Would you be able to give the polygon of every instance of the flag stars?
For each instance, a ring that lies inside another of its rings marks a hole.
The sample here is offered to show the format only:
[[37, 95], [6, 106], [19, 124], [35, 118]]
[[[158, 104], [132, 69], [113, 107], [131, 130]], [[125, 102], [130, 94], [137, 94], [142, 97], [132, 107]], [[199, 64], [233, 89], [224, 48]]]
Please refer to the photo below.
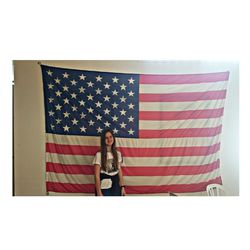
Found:
[[120, 124], [121, 128], [125, 128], [126, 126], [127, 125], [123, 122], [121, 123]]
[[53, 72], [49, 70], [48, 69], [47, 74], [50, 76], [52, 76]]
[[62, 120], [58, 118], [57, 120], [56, 118], [56, 124], [60, 124]]
[[72, 109], [72, 111], [77, 111], [78, 107], [76, 107], [75, 105], [71, 107]]
[[133, 135], [135, 131], [131, 129], [128, 131], [129, 135]]
[[54, 98], [48, 98], [50, 104], [51, 103], [54, 101]]
[[110, 127], [111, 124], [107, 121], [104, 123], [105, 127]]
[[80, 94], [81, 93], [85, 93], [85, 88], [81, 87], [79, 89]]
[[129, 92], [128, 93], [129, 96], [134, 96], [134, 92], [131, 91]]
[[91, 120], [87, 123], [89, 123], [89, 126], [94, 126], [94, 123], [96, 123], [92, 120]]
[[68, 78], [69, 76], [69, 75], [66, 71], [63, 75], [63, 78]]
[[74, 125], [78, 125], [78, 122], [80, 121], [76, 120], [76, 119], [75, 117], [72, 121], [73, 126]]
[[118, 131], [115, 127], [113, 130], [114, 135], [115, 134], [119, 133], [118, 132]]
[[52, 123], [50, 126], [52, 131], [53, 129], [54, 131], [54, 127], [55, 127]]
[[128, 105], [129, 109], [134, 109], [134, 107], [135, 105], [131, 103]]
[[54, 78], [55, 82], [55, 83], [60, 84], [60, 80], [61, 81], [58, 77], [55, 79]]
[[115, 76], [113, 79], [112, 77], [113, 83], [118, 83], [119, 79]]
[[76, 99], [77, 95], [76, 93], [71, 93], [73, 94], [70, 94], [72, 99]]
[[68, 113], [67, 111], [63, 113], [65, 119], [66, 117], [69, 118], [70, 113]]
[[86, 129], [83, 125], [80, 129], [81, 132], [86, 132]]
[[121, 115], [125, 115], [124, 116], [126, 115], [126, 111], [123, 109], [120, 111]]
[[85, 106], [85, 102], [82, 100], [80, 101], [78, 101], [80, 105], [81, 106]]
[[97, 116], [96, 114], [96, 119], [99, 120], [103, 119], [102, 118], [102, 117], [99, 113]]
[[109, 101], [110, 99], [110, 97], [106, 95], [104, 98], [104, 101]]
[[100, 109], [102, 105], [103, 104], [98, 101], [99, 102], [95, 103], [97, 108], [98, 106]]
[[129, 80], [128, 78], [129, 84], [134, 84], [135, 79], [132, 78], [132, 76]]
[[97, 133], [102, 133], [103, 129], [102, 130], [99, 126], [97, 129]]
[[79, 76], [80, 80], [85, 80], [86, 76], [82, 74]]
[[93, 100], [93, 97], [95, 96], [93, 96], [90, 94], [87, 96], [88, 100]]
[[72, 86], [76, 86], [77, 83], [78, 82], [73, 79], [74, 80], [70, 81]]
[[69, 132], [70, 127], [68, 127], [67, 125], [63, 127], [65, 133], [66, 131]]
[[129, 122], [133, 122], [134, 121], [134, 117], [130, 116], [131, 117], [128, 117]]
[[101, 95], [102, 90], [100, 90], [99, 88], [95, 90], [96, 92], [96, 94], [100, 94]]
[[105, 85], [104, 83], [104, 87], [105, 89], [109, 89], [110, 87], [110, 85], [107, 81]]
[[69, 100], [70, 99], [66, 98], [64, 100], [63, 98], [64, 104], [69, 104]]
[[88, 87], [93, 87], [94, 83], [92, 83], [91, 81], [87, 83]]
[[110, 110], [106, 108], [104, 111], [105, 114], [109, 114], [110, 112]]
[[59, 90], [55, 92], [56, 96], [62, 97], [61, 96], [62, 92], [60, 92]]
[[52, 110], [50, 111], [49, 112], [49, 116], [54, 116], [54, 112]]
[[65, 85], [63, 87], [63, 91], [68, 91], [69, 87]]
[[113, 121], [118, 121], [118, 117], [116, 115], [112, 117]]
[[102, 78], [99, 74], [96, 78], [97, 83], [98, 82], [101, 82], [102, 80]]
[[114, 109], [118, 107], [118, 105], [115, 101], [112, 105]]
[[123, 96], [120, 98], [121, 102], [125, 102], [124, 103], [126, 102], [126, 98]]
[[48, 83], [48, 89], [53, 89], [54, 85], [50, 83], [49, 85]]
[[60, 111], [62, 107], [62, 106], [58, 104], [58, 105], [55, 106], [56, 110], [59, 110]]
[[128, 87], [124, 84], [123, 84], [119, 87], [121, 87], [121, 90], [126, 90], [126, 87]]
[[117, 96], [118, 94], [119, 93], [115, 90], [111, 92], [113, 93], [112, 94]]
[[81, 120], [82, 119], [85, 119], [86, 116], [87, 115], [82, 112], [80, 115]]
[[91, 107], [87, 109], [89, 113], [93, 113], [94, 109], [92, 109]]

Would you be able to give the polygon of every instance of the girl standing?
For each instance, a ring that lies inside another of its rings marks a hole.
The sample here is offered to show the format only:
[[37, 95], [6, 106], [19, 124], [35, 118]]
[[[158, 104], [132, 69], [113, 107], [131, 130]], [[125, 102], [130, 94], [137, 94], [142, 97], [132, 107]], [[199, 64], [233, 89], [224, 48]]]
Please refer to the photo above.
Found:
[[115, 143], [115, 138], [111, 130], [108, 129], [103, 132], [101, 136], [101, 152], [97, 152], [94, 159], [93, 163], [95, 168], [95, 187], [97, 196], [122, 196], [126, 195], [121, 166], [122, 161], [122, 157], [120, 152], [116, 150]]

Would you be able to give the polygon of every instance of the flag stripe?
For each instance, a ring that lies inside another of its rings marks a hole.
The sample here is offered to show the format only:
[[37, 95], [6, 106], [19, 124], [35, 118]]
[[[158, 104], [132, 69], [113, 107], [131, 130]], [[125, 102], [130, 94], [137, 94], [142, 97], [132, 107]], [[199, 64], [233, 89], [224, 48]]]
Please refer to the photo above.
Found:
[[74, 193], [94, 193], [95, 189], [95, 185], [93, 184], [73, 184], [69, 183], [51, 182], [47, 181], [46, 184], [47, 190], [48, 192], [52, 192], [69, 193], [67, 192]]
[[139, 115], [139, 119], [142, 120], [175, 120], [194, 119], [214, 118], [216, 118], [221, 117], [223, 114], [224, 108], [219, 108], [221, 109], [215, 109], [199, 110], [179, 111], [176, 112], [172, 111], [167, 111], [163, 112], [159, 111], [160, 112], [154, 111], [140, 111]]
[[[163, 138], [153, 139], [147, 140], [149, 139], [116, 138], [116, 147], [123, 147], [140, 148], [144, 147], [148, 148], [153, 147], [155, 148], [170, 147], [174, 145], [177, 147], [190, 146], [208, 146], [216, 143], [220, 141], [220, 134], [212, 137], [204, 137], [170, 138]], [[82, 138], [82, 136], [76, 136], [62, 135], [52, 134], [46, 133], [46, 140], [48, 143], [52, 143], [68, 145], [96, 146], [100, 146], [100, 138], [92, 136]]]
[[196, 74], [171, 75], [165, 75], [145, 74], [141, 74], [139, 80], [141, 85], [142, 84], [184, 84], [205, 83], [210, 82], [227, 81], [229, 78], [229, 72], [219, 72], [217, 73]]
[[211, 82], [213, 83], [199, 84], [200, 85], [195, 84], [181, 85], [182, 84], [168, 85], [163, 85], [147, 84], [145, 85], [141, 84], [140, 87], [140, 93], [145, 94], [154, 94], [159, 93], [163, 94], [172, 93], [180, 93], [199, 92], [210, 91], [221, 90], [225, 90], [226, 88], [227, 82], [216, 82], [218, 83]]
[[[197, 156], [169, 157], [164, 159], [167, 161], [162, 161], [162, 157], [152, 157], [149, 162], [148, 157], [123, 157], [124, 165], [125, 166], [149, 166], [147, 167], [156, 166], [166, 166], [166, 164], [169, 166], [187, 166], [198, 165], [209, 164], [213, 162], [219, 158], [219, 152], [206, 156]], [[82, 165], [84, 162], [84, 165], [92, 165], [94, 156], [74, 155], [65, 155], [53, 153], [46, 153], [46, 161], [49, 162], [66, 164], [71, 164]]]
[[[209, 146], [191, 147], [181, 147], [159, 148], [136, 148], [138, 149], [122, 147], [117, 149], [121, 151], [123, 157], [165, 157], [188, 156], [204, 156], [212, 154], [220, 150], [220, 143]], [[100, 147], [92, 146], [86, 146], [74, 145], [74, 146], [46, 143], [46, 152], [53, 153], [69, 155], [95, 155], [98, 151]]]
[[[131, 166], [122, 167], [122, 172], [124, 176], [166, 176], [185, 175], [202, 174], [207, 173], [216, 169], [219, 168], [219, 160], [217, 160], [210, 164], [187, 166], [166, 166], [162, 167], [156, 166], [147, 167], [141, 166], [137, 167]], [[61, 173], [70, 174], [84, 174], [89, 175], [94, 174], [94, 165], [67, 165], [49, 162], [46, 162], [46, 171], [49, 172]]]
[[142, 102], [188, 102], [192, 101], [209, 100], [225, 99], [226, 95], [226, 90], [222, 90], [218, 91], [214, 91], [198, 92], [180, 93], [160, 94], [139, 94], [139, 101]]
[[139, 134], [140, 138], [166, 138], [195, 137], [205, 137], [214, 136], [220, 134], [222, 130], [222, 125], [219, 126], [214, 128], [209, 128], [189, 129], [178, 129], [158, 130], [140, 130]]

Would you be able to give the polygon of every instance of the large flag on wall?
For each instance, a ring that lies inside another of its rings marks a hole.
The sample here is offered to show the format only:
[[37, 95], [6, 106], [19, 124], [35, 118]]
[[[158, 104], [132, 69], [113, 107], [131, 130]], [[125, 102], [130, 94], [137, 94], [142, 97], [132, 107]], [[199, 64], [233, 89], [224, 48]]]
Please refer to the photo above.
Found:
[[117, 73], [79, 70], [53, 67], [41, 65], [44, 87], [45, 114], [46, 126], [46, 171], [47, 177], [46, 186], [48, 192], [94, 194], [94, 168], [92, 164], [94, 155], [100, 148], [100, 134], [106, 128], [110, 128], [116, 137], [118, 150], [122, 153], [124, 162], [123, 171], [127, 194], [153, 194], [173, 192], [180, 193], [205, 191], [207, 185], [211, 183], [222, 183], [219, 166], [220, 135], [222, 130], [222, 119], [229, 72], [196, 74], [160, 75], [143, 74]]

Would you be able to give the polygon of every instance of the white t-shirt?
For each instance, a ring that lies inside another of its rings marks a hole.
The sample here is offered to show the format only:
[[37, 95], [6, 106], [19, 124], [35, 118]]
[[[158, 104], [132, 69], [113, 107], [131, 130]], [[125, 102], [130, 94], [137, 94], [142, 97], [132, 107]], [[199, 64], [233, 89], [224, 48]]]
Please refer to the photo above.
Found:
[[[113, 162], [113, 154], [111, 152], [107, 152], [107, 171], [105, 171], [102, 169], [101, 168], [101, 173], [104, 173], [111, 176], [115, 175], [119, 172], [117, 171], [115, 171], [112, 166]], [[93, 161], [93, 165], [97, 164], [98, 165], [101, 167], [101, 152], [97, 152], [95, 156]], [[118, 151], [117, 150], [118, 159], [118, 163], [119, 165], [118, 167], [120, 170], [120, 166], [122, 162], [122, 157], [120, 152]]]

